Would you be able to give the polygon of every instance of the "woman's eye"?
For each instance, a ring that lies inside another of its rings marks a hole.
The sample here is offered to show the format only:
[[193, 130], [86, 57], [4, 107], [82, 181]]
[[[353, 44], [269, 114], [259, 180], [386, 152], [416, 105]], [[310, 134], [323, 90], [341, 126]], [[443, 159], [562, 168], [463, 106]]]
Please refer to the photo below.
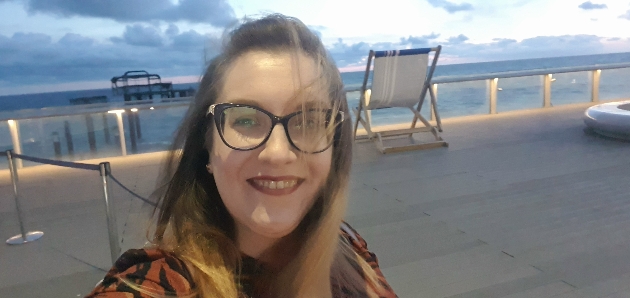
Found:
[[257, 126], [260, 124], [255, 120], [257, 119], [249, 118], [238, 118], [233, 122], [233, 126], [242, 127], [252, 127]]

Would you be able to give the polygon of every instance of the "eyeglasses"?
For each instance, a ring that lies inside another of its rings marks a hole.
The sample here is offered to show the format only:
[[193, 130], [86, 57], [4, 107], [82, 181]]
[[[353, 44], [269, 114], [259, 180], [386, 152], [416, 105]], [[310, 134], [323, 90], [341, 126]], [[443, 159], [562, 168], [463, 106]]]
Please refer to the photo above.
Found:
[[283, 126], [289, 143], [301, 152], [310, 153], [319, 153], [324, 151], [332, 145], [339, 125], [344, 121], [344, 113], [340, 111], [334, 111], [330, 109], [310, 109], [292, 113], [283, 117], [278, 117], [267, 111], [258, 107], [242, 104], [224, 103], [210, 105], [206, 115], [212, 114], [220, 137], [226, 146], [236, 150], [246, 151], [258, 148], [268, 140], [274, 127], [280, 122]]

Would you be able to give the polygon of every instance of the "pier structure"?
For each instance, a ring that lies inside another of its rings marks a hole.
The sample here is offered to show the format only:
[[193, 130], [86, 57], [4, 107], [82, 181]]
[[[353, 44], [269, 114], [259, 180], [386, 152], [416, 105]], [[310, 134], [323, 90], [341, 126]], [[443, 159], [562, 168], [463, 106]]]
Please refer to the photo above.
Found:
[[[127, 71], [121, 76], [116, 76], [111, 79], [111, 84], [114, 95], [118, 96], [122, 95], [126, 104], [135, 101], [145, 103], [152, 103], [154, 98], [167, 99], [180, 97], [185, 98], [192, 96], [196, 90], [191, 88], [185, 89], [174, 89], [172, 82], [162, 82], [161, 77], [157, 74], [151, 74], [143, 70], [138, 70], [134, 71]], [[129, 130], [129, 136], [131, 144], [131, 149], [132, 153], [137, 153], [137, 140], [142, 138], [142, 133], [139, 115], [130, 109], [131, 113], [127, 114]]]

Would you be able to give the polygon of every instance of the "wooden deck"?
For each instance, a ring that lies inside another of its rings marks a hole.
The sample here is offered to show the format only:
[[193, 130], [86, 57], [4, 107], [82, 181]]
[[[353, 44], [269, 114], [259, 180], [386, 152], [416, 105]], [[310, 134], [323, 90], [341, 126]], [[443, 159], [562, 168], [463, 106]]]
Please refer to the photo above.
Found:
[[[586, 135], [581, 117], [586, 105], [578, 105], [520, 112], [445, 120], [443, 137], [451, 146], [447, 148], [382, 155], [371, 142], [356, 144], [347, 221], [359, 231], [379, 258], [384, 273], [400, 297], [552, 297], [561, 298], [630, 297], [630, 143]], [[28, 230], [42, 230], [47, 234], [39, 241], [18, 247], [0, 246], [0, 297], [37, 297], [54, 293], [55, 298], [84, 295], [103, 275], [110, 263], [102, 204], [98, 190], [98, 173], [93, 178], [75, 170], [59, 170], [44, 166], [21, 171]], [[150, 192], [161, 154], [112, 159], [112, 169], [117, 178], [145, 196]], [[140, 245], [146, 205], [117, 189], [116, 203], [123, 249]], [[5, 239], [18, 233], [7, 172], [0, 171], [0, 236]]]

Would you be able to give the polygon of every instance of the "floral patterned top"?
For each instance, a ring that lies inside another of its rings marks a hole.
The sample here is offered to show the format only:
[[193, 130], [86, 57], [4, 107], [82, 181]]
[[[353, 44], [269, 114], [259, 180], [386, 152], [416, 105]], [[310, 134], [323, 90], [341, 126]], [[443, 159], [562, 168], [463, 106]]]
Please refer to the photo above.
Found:
[[[135, 289], [126, 284], [123, 279], [127, 280], [154, 294], [173, 296], [187, 296], [193, 293], [194, 283], [191, 275], [184, 262], [167, 252], [157, 249], [131, 249], [124, 253], [116, 262], [103, 279], [87, 297], [132, 298], [143, 298], [152, 296]], [[385, 298], [397, 297], [385, 279], [379, 267], [377, 257], [368, 250], [365, 240], [352, 228], [344, 222], [340, 231], [340, 237], [349, 243], [357, 254], [361, 257], [373, 268], [377, 275], [380, 283], [384, 290], [379, 296]], [[331, 279], [332, 296], [336, 298], [343, 298], [366, 297], [365, 291], [360, 293], [338, 284], [335, 280]], [[253, 276], [261, 268], [256, 259], [244, 255], [242, 262], [242, 272], [244, 276]], [[247, 293], [252, 291], [253, 285], [247, 283], [247, 278], [240, 280], [247, 298]]]

